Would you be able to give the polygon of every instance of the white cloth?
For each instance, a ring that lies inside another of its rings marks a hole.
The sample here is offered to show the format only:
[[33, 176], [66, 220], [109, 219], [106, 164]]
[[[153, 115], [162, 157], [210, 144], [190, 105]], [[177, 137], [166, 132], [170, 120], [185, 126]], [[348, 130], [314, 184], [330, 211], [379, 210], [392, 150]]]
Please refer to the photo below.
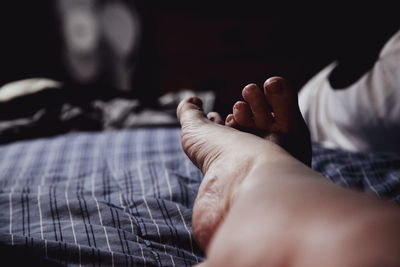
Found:
[[327, 78], [337, 63], [334, 62], [326, 67], [311, 79], [302, 89], [299, 94], [299, 103], [301, 111], [310, 129], [312, 140], [320, 143], [326, 147], [343, 149], [355, 151], [377, 151], [400, 152], [400, 30], [387, 42], [381, 51], [378, 59], [371, 70], [366, 73], [358, 80], [347, 88], [339, 90], [333, 90]]
[[0, 103], [9, 101], [15, 98], [31, 94], [33, 94], [46, 89], [56, 89], [62, 87], [62, 83], [58, 81], [53, 80], [46, 78], [32, 78], [28, 79], [20, 80], [8, 83], [0, 87]]

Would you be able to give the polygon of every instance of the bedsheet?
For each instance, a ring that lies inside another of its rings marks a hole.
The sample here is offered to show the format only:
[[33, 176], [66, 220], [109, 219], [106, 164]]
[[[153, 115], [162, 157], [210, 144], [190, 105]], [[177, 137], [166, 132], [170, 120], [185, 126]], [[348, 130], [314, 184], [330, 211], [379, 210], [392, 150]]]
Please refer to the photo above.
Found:
[[74, 133], [57, 137], [18, 142], [0, 147], [0, 242], [12, 246], [20, 251], [30, 250], [43, 257], [64, 265], [89, 266], [190, 266], [201, 261], [203, 256], [193, 239], [191, 231], [191, 209], [201, 178], [201, 174], [186, 157], [180, 147], [179, 132], [175, 129], [142, 129], [132, 130], [111, 131], [102, 133]]
[[[44, 260], [50, 265], [65, 266], [190, 266], [204, 260], [204, 254], [197, 246], [191, 231], [191, 214], [193, 204], [202, 176], [198, 169], [192, 164], [181, 149], [179, 128], [141, 128], [89, 133], [71, 133], [55, 137], [16, 142], [0, 146], [0, 245], [27, 257], [31, 253]], [[400, 173], [400, 158], [396, 155], [354, 153], [327, 149], [313, 143], [313, 168], [336, 183], [386, 197], [399, 203]]]
[[396, 203], [400, 205], [400, 156], [394, 153], [376, 152], [367, 153], [363, 152], [351, 152], [346, 150], [336, 149], [328, 149], [317, 143], [313, 143], [313, 156], [312, 168], [326, 177], [335, 183], [344, 187], [365, 192], [365, 193], [372, 194]]

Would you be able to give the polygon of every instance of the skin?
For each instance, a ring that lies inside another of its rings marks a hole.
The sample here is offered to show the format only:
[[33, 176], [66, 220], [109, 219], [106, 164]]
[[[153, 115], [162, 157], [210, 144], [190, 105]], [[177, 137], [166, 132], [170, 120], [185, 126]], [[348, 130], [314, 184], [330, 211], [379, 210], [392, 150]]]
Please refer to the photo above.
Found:
[[[189, 98], [182, 101], [177, 110], [177, 115], [182, 127], [182, 147], [188, 156], [204, 175], [193, 210], [193, 233], [199, 245], [207, 253], [207, 261], [200, 266], [347, 266], [400, 266], [400, 231], [398, 226], [400, 222], [399, 206], [373, 196], [340, 187], [322, 177], [306, 165], [310, 159], [307, 153], [298, 153], [302, 146], [306, 151], [309, 144], [302, 138], [307, 138], [308, 131], [302, 132], [305, 125], [298, 110], [296, 95], [282, 78], [275, 77], [271, 80], [280, 84], [279, 95], [270, 94], [271, 78], [264, 85], [264, 94], [259, 94], [254, 85], [246, 86], [243, 93], [245, 101], [240, 109], [242, 113], [234, 109], [232, 114], [234, 121], [227, 119], [225, 123], [217, 113], [204, 114], [201, 109], [201, 101], [196, 98]], [[257, 105], [260, 96], [264, 97], [264, 107]], [[294, 138], [289, 144], [300, 144], [292, 146], [287, 145], [287, 136]], [[268, 116], [262, 115], [261, 108], [264, 108]]]
[[290, 87], [287, 81], [280, 77], [273, 77], [266, 80], [262, 90], [255, 84], [249, 84], [242, 90], [242, 94], [244, 101], [238, 101], [234, 104], [232, 113], [226, 117], [225, 125], [236, 128], [245, 132], [251, 133], [280, 145], [292, 155], [307, 165], [311, 166], [311, 144], [309, 131], [299, 109], [297, 96], [297, 92]]

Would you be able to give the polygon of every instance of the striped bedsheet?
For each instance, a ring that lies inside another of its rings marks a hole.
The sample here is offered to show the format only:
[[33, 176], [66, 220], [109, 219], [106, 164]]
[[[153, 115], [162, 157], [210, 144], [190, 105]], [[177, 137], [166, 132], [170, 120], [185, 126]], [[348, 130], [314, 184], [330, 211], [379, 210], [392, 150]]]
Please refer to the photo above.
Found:
[[99, 133], [75, 133], [58, 137], [19, 142], [0, 147], [0, 242], [22, 250], [33, 250], [37, 254], [65, 265], [88, 266], [190, 266], [201, 261], [203, 256], [193, 239], [191, 231], [191, 210], [201, 178], [201, 174], [186, 157], [180, 146], [178, 129], [141, 129]]
[[[0, 244], [23, 254], [31, 253], [57, 266], [190, 266], [204, 260], [204, 255], [196, 244], [191, 231], [191, 214], [193, 204], [202, 176], [181, 149], [179, 128], [144, 128], [92, 133], [72, 133], [56, 137], [17, 142], [0, 147]], [[361, 154], [330, 150], [314, 145], [313, 167], [335, 182], [350, 187], [355, 187], [399, 201], [400, 158], [392, 155]]]

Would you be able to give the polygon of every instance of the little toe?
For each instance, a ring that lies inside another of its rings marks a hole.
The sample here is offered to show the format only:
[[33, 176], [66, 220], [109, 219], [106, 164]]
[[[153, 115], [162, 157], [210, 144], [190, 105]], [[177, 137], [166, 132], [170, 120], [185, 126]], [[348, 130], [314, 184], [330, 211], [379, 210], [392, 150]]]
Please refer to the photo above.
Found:
[[246, 102], [242, 101], [239, 101], [234, 104], [233, 109], [233, 115], [235, 120], [241, 127], [248, 128], [253, 128], [255, 127], [255, 123], [252, 117], [253, 115], [250, 107]]
[[219, 113], [215, 112], [210, 112], [207, 114], [207, 118], [212, 121], [218, 124], [224, 125], [224, 122], [222, 118]]
[[256, 127], [261, 130], [269, 130], [270, 127], [273, 121], [273, 118], [271, 114], [271, 109], [265, 98], [264, 94], [256, 84], [249, 84], [243, 89], [242, 94], [243, 97], [249, 105], [253, 115], [255, 126]]
[[267, 99], [271, 107], [274, 114], [275, 119], [273, 127], [276, 131], [285, 133], [286, 132], [291, 131], [299, 127], [303, 122], [301, 114], [299, 109], [297, 97], [297, 92], [289, 86], [288, 82], [284, 79], [280, 77], [272, 77], [267, 80], [264, 84], [264, 92]]
[[235, 119], [235, 118], [233, 114], [229, 114], [226, 118], [225, 122], [225, 126], [230, 126], [228, 127], [236, 128], [240, 127], [240, 126]]

